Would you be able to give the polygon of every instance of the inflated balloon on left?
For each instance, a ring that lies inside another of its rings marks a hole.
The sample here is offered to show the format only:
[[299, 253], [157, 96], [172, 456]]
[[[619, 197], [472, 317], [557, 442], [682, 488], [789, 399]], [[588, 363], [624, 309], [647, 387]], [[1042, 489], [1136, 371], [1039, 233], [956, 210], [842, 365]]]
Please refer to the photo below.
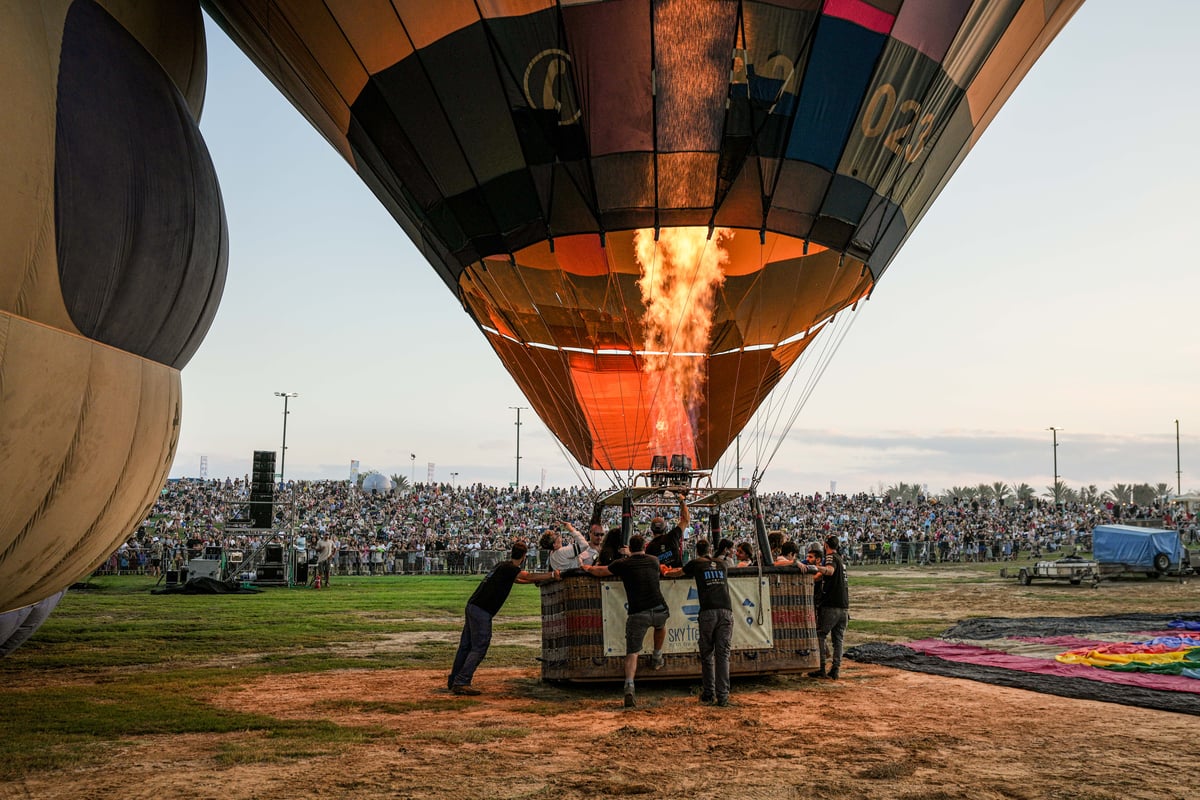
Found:
[[126, 538], [146, 516], [167, 477], [177, 443], [181, 409], [180, 370], [193, 355], [212, 322], [224, 284], [228, 256], [226, 222], [216, 175], [198, 128], [205, 78], [205, 40], [199, 5], [190, 1], [143, 3], [82, 0], [6, 4], [0, 20], [0, 110], [4, 141], [0, 158], [0, 376], [0, 612], [9, 612], [49, 598], [92, 570]]

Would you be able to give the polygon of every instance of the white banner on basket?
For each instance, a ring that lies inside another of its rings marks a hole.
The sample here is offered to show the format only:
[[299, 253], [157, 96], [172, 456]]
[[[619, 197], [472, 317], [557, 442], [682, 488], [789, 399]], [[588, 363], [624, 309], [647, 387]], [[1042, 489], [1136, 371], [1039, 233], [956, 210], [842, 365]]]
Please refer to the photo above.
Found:
[[[769, 586], [766, 578], [759, 579], [756, 575], [729, 578], [729, 587], [734, 616], [732, 650], [773, 648], [773, 632]], [[673, 653], [698, 652], [699, 630], [697, 621], [699, 608], [695, 583], [692, 579], [662, 580], [661, 589], [670, 611], [664, 652]], [[627, 617], [627, 599], [623, 584], [618, 580], [605, 580], [601, 585], [605, 655], [625, 655], [625, 625]], [[652, 653], [652, 635], [648, 631], [641, 653]]]

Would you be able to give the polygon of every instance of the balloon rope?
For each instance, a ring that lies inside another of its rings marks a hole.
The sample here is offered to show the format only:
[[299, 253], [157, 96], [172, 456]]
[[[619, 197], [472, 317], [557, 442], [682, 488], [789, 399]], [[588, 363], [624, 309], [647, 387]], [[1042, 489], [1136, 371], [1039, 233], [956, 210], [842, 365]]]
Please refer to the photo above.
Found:
[[846, 336], [857, 318], [857, 311], [842, 309], [843, 319], [850, 318], [847, 322], [839, 323], [826, 342], [820, 359], [811, 374], [786, 424], [775, 441], [774, 447], [765, 461], [762, 468], [764, 472], [779, 450], [813, 391], [831, 362], [834, 355], [840, 348]]

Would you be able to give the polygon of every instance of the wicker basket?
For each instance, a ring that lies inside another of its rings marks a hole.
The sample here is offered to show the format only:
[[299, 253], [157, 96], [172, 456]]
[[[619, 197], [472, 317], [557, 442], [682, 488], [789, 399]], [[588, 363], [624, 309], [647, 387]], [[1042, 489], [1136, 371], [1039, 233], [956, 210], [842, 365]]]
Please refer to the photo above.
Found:
[[[604, 634], [602, 584], [615, 578], [599, 580], [588, 576], [569, 576], [562, 580], [541, 585], [542, 619], [542, 679], [550, 681], [619, 681], [623, 679], [623, 655], [607, 655]], [[730, 661], [730, 675], [755, 675], [805, 672], [819, 667], [812, 577], [791, 568], [766, 568], [761, 573], [769, 592], [772, 643], [770, 647], [733, 649]], [[693, 645], [689, 651], [669, 653], [663, 670], [649, 671], [648, 664], [639, 666], [638, 680], [699, 678], [701, 673], [698, 651]], [[732, 569], [729, 577], [758, 577], [757, 569]], [[692, 584], [692, 578], [682, 577], [663, 581], [679, 580]]]

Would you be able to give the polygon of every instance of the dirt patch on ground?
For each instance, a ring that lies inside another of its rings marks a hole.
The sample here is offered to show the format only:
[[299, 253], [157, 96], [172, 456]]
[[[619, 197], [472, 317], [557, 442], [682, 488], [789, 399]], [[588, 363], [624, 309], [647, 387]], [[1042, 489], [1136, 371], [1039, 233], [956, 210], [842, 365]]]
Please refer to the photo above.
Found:
[[[699, 705], [693, 681], [641, 685], [635, 709], [624, 709], [618, 686], [561, 686], [542, 683], [535, 663], [519, 670], [485, 665], [476, 676], [480, 698], [455, 697], [447, 691], [445, 670], [347, 670], [250, 681], [211, 698], [212, 704], [294, 720], [359, 727], [373, 731], [368, 740], [267, 757], [272, 744], [251, 732], [206, 736], [145, 737], [119, 744], [102, 763], [0, 786], [0, 798], [274, 798], [589, 798], [599, 796], [651, 796], [659, 798], [1006, 798], [1182, 798], [1194, 793], [1197, 717], [1066, 698], [848, 662], [839, 681], [781, 677], [735, 681], [734, 707], [722, 709]], [[861, 589], [854, 595], [855, 619], [875, 621], [944, 617], [949, 625], [968, 616], [1049, 616], [1136, 611], [1170, 612], [1200, 608], [1200, 583], [1112, 583], [1098, 588], [955, 583], [913, 597], [885, 590]], [[498, 634], [496, 643], [529, 643], [529, 633]], [[421, 639], [408, 633], [385, 645], [402, 649]], [[858, 634], [851, 643], [881, 638]]]

